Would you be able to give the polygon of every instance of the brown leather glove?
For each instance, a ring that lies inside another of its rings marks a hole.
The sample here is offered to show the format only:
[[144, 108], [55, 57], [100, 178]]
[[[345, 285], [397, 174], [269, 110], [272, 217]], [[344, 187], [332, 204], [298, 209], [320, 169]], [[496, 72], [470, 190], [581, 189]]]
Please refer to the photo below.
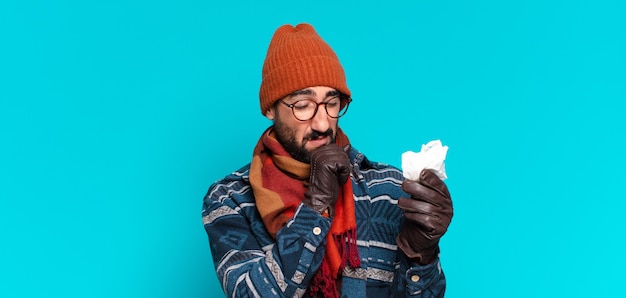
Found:
[[329, 144], [314, 150], [311, 156], [311, 168], [308, 188], [305, 193], [304, 203], [321, 214], [330, 207], [332, 208], [338, 197], [340, 188], [347, 180], [350, 175], [350, 161], [347, 153], [350, 149], [349, 145], [342, 149], [342, 148], [335, 144]]
[[428, 264], [434, 261], [439, 252], [439, 240], [447, 230], [453, 215], [453, 210], [451, 198], [446, 185], [432, 171], [424, 169], [420, 174], [420, 182], [405, 180], [402, 185], [402, 190], [411, 196], [411, 198], [399, 198], [398, 205], [404, 212], [405, 221], [397, 239], [397, 243], [400, 249], [409, 257], [421, 264]]

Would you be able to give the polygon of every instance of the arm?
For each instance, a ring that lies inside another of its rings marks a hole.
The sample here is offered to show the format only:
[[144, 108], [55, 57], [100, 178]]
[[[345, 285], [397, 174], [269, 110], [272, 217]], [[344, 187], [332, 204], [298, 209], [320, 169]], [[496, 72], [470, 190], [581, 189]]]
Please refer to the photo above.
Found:
[[372, 276], [368, 282], [372, 287], [368, 288], [368, 293], [376, 297], [443, 297], [446, 286], [446, 278], [438, 257], [430, 264], [422, 265], [408, 257], [397, 244], [397, 237], [400, 231], [405, 225], [406, 218], [402, 209], [398, 207], [398, 198], [409, 197], [408, 193], [404, 192], [401, 187], [404, 178], [400, 170], [384, 164], [372, 163], [367, 160], [358, 160], [354, 175], [358, 180], [359, 185], [354, 187], [355, 195], [358, 199], [356, 207], [363, 214], [369, 214], [370, 226], [370, 235], [367, 240], [381, 243], [375, 246], [370, 245], [367, 249], [368, 256], [375, 256], [391, 264], [388, 268], [380, 261], [370, 260], [368, 266], [388, 271], [391, 276], [387, 281], [388, 289], [381, 285], [384, 281], [376, 282], [377, 276]]
[[[321, 213], [329, 209], [337, 198], [340, 186], [348, 180], [350, 173], [350, 161], [345, 151], [350, 147], [341, 148], [334, 144], [317, 149], [311, 156], [311, 170], [308, 189], [305, 191], [303, 201], [297, 208], [294, 215], [276, 235], [276, 242], [269, 240], [263, 222], [255, 208], [253, 194], [249, 186], [244, 183], [215, 184], [205, 199], [203, 209], [203, 221], [210, 240], [213, 257], [219, 279], [225, 292], [231, 296], [303, 296], [311, 280], [320, 266], [325, 253], [325, 243], [332, 219], [324, 217]], [[238, 205], [238, 201], [245, 202]]]
[[428, 170], [421, 171], [419, 182], [406, 180], [402, 183], [402, 190], [409, 194], [411, 198], [399, 198], [398, 207], [404, 211], [404, 222], [397, 240], [398, 245], [411, 267], [406, 271], [407, 293], [411, 297], [442, 297], [445, 290], [445, 278], [441, 270], [439, 255], [439, 240], [447, 230], [453, 215], [452, 201], [447, 186], [435, 174]]
[[417, 297], [421, 298], [444, 297], [446, 286], [446, 281], [445, 276], [442, 270], [439, 258], [437, 257], [433, 263], [425, 265], [420, 264], [407, 258], [403, 260], [396, 276], [397, 276], [398, 280], [396, 284], [399, 293], [403, 293], [397, 297]]
[[[262, 247], [257, 236], [266, 234], [260, 217], [246, 216], [243, 209], [256, 207], [249, 202], [242, 206], [228, 206], [225, 201], [232, 204], [233, 200], [220, 201], [218, 197], [235, 192], [225, 190], [221, 195], [218, 191], [210, 192], [205, 199], [203, 207], [203, 222], [210, 241], [215, 268], [223, 289], [228, 297], [285, 297], [302, 296], [320, 264], [324, 254], [325, 237], [329, 229], [330, 221], [304, 205], [299, 206], [294, 217], [277, 233], [276, 242]], [[321, 232], [317, 235], [312, 230], [319, 226]], [[243, 195], [252, 195], [249, 188]]]

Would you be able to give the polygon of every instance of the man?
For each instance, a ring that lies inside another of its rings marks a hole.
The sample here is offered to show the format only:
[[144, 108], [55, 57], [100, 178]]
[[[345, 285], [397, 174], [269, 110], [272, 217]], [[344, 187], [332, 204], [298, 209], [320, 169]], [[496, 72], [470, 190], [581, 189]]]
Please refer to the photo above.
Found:
[[338, 119], [346, 113], [351, 100], [343, 69], [335, 53], [308, 24], [284, 25], [277, 29], [270, 43], [263, 68], [260, 95], [261, 112], [274, 123], [264, 132], [254, 150], [251, 163], [212, 185], [204, 199], [202, 214], [204, 226], [209, 238], [217, 274], [228, 297], [300, 297], [306, 295], [322, 297], [442, 297], [445, 290], [445, 278], [439, 262], [439, 239], [445, 233], [452, 217], [452, 205], [447, 187], [436, 175], [427, 170], [422, 171], [419, 181], [403, 181], [402, 171], [390, 166], [370, 161], [363, 154], [351, 146], [347, 137], [338, 126]]

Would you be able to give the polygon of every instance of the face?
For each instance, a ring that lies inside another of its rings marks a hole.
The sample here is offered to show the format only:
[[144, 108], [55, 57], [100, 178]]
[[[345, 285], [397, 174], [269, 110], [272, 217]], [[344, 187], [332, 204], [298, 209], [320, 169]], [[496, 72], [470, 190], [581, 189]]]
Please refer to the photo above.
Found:
[[[301, 121], [295, 118], [290, 107], [278, 102], [265, 114], [269, 119], [274, 121], [274, 129], [277, 139], [289, 154], [295, 159], [306, 163], [310, 162], [310, 154], [316, 149], [325, 145], [335, 142], [338, 123], [338, 119], [329, 117], [323, 105], [319, 106], [316, 114], [312, 119], [305, 121]], [[332, 88], [321, 86], [316, 86], [296, 91], [282, 99], [285, 103], [291, 104], [302, 98], [311, 99], [319, 103], [331, 96], [339, 94], [336, 90]]]

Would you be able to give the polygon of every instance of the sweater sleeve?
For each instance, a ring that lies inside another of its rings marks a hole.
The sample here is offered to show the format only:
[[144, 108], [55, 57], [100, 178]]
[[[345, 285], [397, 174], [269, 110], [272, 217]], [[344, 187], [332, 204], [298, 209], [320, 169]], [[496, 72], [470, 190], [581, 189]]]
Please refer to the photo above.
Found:
[[421, 265], [405, 257], [401, 264], [399, 269], [396, 275], [397, 281], [396, 285], [399, 293], [397, 297], [429, 298], [440, 297], [444, 297], [446, 286], [446, 281], [444, 273], [441, 267], [440, 260], [438, 257], [433, 263], [425, 265]]
[[218, 194], [214, 193], [214, 198], [209, 194], [205, 198], [203, 206], [203, 223], [209, 238], [215, 268], [225, 294], [229, 297], [295, 297], [304, 295], [310, 281], [320, 265], [325, 251], [325, 237], [330, 227], [330, 219], [321, 216], [308, 207], [301, 204], [296, 211], [294, 217], [277, 233], [276, 241], [262, 245], [259, 241], [259, 235], [267, 235], [260, 217], [250, 219], [242, 210], [246, 208], [255, 208], [254, 203], [247, 203], [233, 206], [217, 198]]

